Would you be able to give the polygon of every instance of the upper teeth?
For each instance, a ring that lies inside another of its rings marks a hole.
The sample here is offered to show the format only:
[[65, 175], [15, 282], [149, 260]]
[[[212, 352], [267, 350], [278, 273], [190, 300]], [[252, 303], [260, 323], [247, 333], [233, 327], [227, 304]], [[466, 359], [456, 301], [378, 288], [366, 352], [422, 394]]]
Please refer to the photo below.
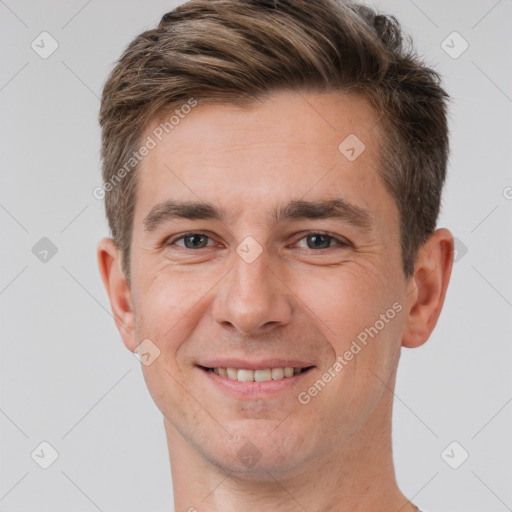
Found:
[[213, 372], [218, 375], [226, 377], [232, 380], [235, 380], [249, 382], [257, 382], [281, 379], [285, 377], [291, 377], [295, 374], [299, 373], [304, 369], [300, 368], [287, 367], [283, 368], [273, 368], [253, 370], [249, 369], [223, 368], [214, 368]]

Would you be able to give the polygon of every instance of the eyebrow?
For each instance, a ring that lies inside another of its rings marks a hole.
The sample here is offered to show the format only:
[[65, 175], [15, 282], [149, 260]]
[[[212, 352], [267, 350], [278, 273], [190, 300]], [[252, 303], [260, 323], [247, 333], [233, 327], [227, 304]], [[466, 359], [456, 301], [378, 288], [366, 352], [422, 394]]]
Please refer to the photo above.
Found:
[[[297, 200], [292, 201], [283, 206], [274, 209], [271, 216], [272, 220], [276, 223], [286, 220], [313, 219], [340, 219], [364, 231], [371, 231], [374, 225], [372, 213], [358, 206], [349, 203], [342, 199], [332, 199], [330, 200], [308, 201]], [[143, 220], [144, 231], [155, 231], [161, 224], [174, 219], [186, 219], [190, 220], [203, 219], [212, 219], [226, 222], [227, 215], [223, 209], [209, 203], [167, 200], [156, 205]]]

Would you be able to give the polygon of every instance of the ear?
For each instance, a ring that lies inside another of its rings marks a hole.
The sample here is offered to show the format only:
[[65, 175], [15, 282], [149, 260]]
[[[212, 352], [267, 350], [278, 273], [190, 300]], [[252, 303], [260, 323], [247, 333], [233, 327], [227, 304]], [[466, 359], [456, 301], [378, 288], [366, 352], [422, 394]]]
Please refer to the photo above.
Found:
[[99, 268], [102, 280], [109, 297], [115, 323], [126, 347], [133, 352], [137, 346], [135, 329], [133, 307], [130, 287], [126, 280], [122, 271], [120, 253], [118, 249], [111, 238], [104, 238], [98, 243], [97, 250], [97, 255]]
[[420, 249], [416, 260], [414, 274], [410, 282], [408, 298], [408, 314], [402, 339], [402, 345], [409, 348], [419, 347], [427, 341], [436, 325], [442, 309], [453, 265], [454, 241], [451, 232], [444, 227], [435, 231]]

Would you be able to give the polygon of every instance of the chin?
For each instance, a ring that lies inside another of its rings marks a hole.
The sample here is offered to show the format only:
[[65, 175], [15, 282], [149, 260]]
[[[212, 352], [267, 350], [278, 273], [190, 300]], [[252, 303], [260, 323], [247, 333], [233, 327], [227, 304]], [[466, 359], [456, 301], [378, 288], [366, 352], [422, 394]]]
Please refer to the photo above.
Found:
[[233, 438], [222, 446], [218, 446], [217, 455], [213, 463], [227, 472], [233, 473], [233, 477], [243, 480], [274, 481], [278, 475], [282, 478], [297, 473], [297, 468], [303, 466], [309, 452], [307, 443], [293, 432], [277, 426], [283, 422], [263, 420], [244, 420], [239, 422], [233, 434]]

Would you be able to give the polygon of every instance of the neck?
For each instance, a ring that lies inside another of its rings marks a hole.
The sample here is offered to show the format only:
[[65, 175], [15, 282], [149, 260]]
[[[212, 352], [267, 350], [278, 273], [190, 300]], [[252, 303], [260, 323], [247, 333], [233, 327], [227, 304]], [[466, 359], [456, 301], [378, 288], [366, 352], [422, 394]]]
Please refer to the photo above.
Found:
[[399, 490], [396, 480], [392, 458], [391, 435], [392, 396], [380, 402], [367, 422], [347, 439], [343, 444], [311, 460], [307, 460], [291, 474], [280, 473], [278, 469], [248, 478], [246, 474], [231, 472], [227, 466], [222, 468], [203, 457], [174, 427], [168, 420], [164, 421], [169, 449], [176, 512], [233, 512], [241, 510], [248, 512], [304, 512], [304, 510], [320, 512], [416, 512], [416, 508]]

